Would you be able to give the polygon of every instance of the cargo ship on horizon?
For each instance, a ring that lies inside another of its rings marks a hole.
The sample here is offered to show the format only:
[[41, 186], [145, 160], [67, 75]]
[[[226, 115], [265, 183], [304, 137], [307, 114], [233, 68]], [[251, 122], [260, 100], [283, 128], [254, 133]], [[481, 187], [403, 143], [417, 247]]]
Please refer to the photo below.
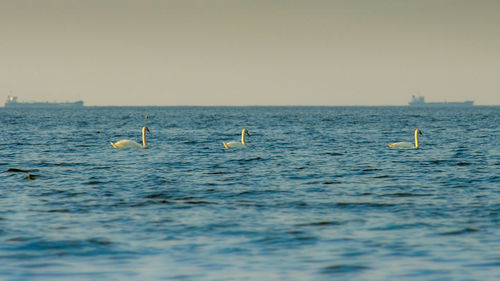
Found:
[[60, 102], [62, 103], [56, 102], [18, 102], [17, 100], [17, 96], [8, 96], [7, 100], [6, 100], [4, 105], [5, 107], [20, 108], [56, 108], [79, 107], [83, 107], [84, 104], [83, 101], [69, 102]]
[[474, 105], [474, 101], [454, 102], [426, 102], [424, 96], [419, 96], [417, 97], [413, 95], [412, 97], [412, 101], [408, 102], [409, 106], [420, 106], [431, 107], [435, 106], [450, 107], [467, 107], [472, 106]]

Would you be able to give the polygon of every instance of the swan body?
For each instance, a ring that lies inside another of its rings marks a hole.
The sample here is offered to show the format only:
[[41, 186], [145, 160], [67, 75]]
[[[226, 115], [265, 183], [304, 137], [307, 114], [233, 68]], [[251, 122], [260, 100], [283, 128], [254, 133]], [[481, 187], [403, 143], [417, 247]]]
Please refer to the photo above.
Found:
[[416, 129], [414, 134], [415, 136], [415, 144], [408, 142], [399, 142], [388, 144], [387, 145], [392, 148], [409, 149], [417, 149], [419, 146], [418, 140], [418, 136], [419, 134], [422, 135], [422, 132], [418, 129]]
[[223, 142], [224, 147], [227, 149], [233, 148], [238, 149], [246, 148], [247, 146], [245, 139], [245, 135], [251, 136], [250, 135], [247, 129], [243, 129], [241, 135], [241, 142], [234, 141], [228, 142]]
[[112, 142], [110, 142], [113, 147], [116, 148], [130, 148], [128, 147], [137, 148], [147, 148], [146, 136], [146, 132], [150, 132], [148, 127], [144, 126], [142, 129], [142, 140], [143, 144], [141, 145], [138, 143], [134, 141], [127, 139], [120, 140], [114, 143]]

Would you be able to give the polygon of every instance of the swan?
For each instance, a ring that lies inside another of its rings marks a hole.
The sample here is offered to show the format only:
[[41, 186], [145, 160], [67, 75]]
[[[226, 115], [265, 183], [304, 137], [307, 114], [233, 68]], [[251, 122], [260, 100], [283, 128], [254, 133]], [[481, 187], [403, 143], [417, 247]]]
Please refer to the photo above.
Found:
[[146, 137], [146, 131], [149, 132], [150, 132], [148, 127], [144, 126], [142, 129], [142, 140], [143, 144], [141, 145], [138, 143], [134, 141], [126, 139], [120, 140], [114, 143], [112, 142], [110, 142], [113, 147], [116, 148], [125, 148], [129, 147], [142, 148], [147, 148]]
[[418, 140], [418, 134], [422, 135], [422, 132], [418, 129], [416, 129], [414, 134], [415, 136], [415, 144], [413, 144], [409, 142], [398, 142], [390, 144], [387, 144], [388, 146], [392, 148], [411, 149], [416, 149], [419, 147]]
[[227, 142], [223, 142], [223, 144], [226, 149], [233, 148], [245, 148], [247, 147], [245, 139], [245, 134], [249, 136], [251, 136], [250, 135], [247, 129], [243, 129], [241, 135], [241, 143], [236, 141]]

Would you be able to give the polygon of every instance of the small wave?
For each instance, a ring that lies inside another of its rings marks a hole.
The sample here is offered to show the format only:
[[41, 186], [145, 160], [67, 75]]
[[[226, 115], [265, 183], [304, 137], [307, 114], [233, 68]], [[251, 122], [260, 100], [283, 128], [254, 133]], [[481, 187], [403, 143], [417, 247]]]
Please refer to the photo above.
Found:
[[162, 198], [166, 196], [164, 193], [154, 193], [156, 194], [151, 194], [144, 197], [150, 199], [155, 198], [160, 198], [158, 197]]
[[198, 199], [197, 198], [192, 196], [189, 196], [185, 197], [176, 198], [173, 200], [180, 201], [186, 201], [194, 199]]
[[[232, 162], [240, 164], [238, 165], [243, 165], [247, 163], [251, 163], [250, 162], [262, 160], [262, 158], [260, 157], [254, 157], [256, 158], [242, 159], [234, 159], [229, 161]], [[235, 151], [239, 151], [237, 150], [232, 150]]]
[[26, 242], [30, 240], [29, 238], [18, 236], [20, 237], [13, 237], [6, 240], [9, 242]]
[[[174, 204], [174, 202], [164, 199], [160, 198], [157, 198], [153, 199], [145, 201], [133, 203], [133, 204], [129, 206], [133, 207], [142, 207], [151, 205], [162, 204]], [[125, 205], [127, 204], [123, 204], [121, 205]]]
[[205, 201], [201, 200], [202, 201], [186, 201], [183, 203], [194, 205], [218, 205], [218, 203], [214, 202]]
[[333, 265], [325, 267], [321, 269], [321, 273], [326, 274], [342, 274], [358, 272], [370, 269], [370, 267], [358, 265], [342, 264], [336, 264], [338, 265]]
[[392, 176], [388, 175], [381, 175], [377, 176], [372, 177], [374, 178], [381, 179], [385, 178], [389, 178]]
[[430, 164], [435, 165], [439, 165], [443, 163], [446, 163], [444, 164], [451, 162], [448, 160], [437, 159], [435, 160], [429, 161]]
[[68, 213], [72, 212], [68, 209], [52, 209], [47, 211], [49, 213]]
[[[94, 251], [98, 248], [104, 246], [108, 246], [113, 244], [110, 240], [98, 238], [92, 238], [84, 240], [72, 240], [50, 241], [43, 241], [45, 240], [38, 241], [34, 241], [30, 243], [25, 244], [22, 248], [29, 250], [59, 250], [63, 251], [58, 254], [63, 256], [72, 250], [80, 249], [85, 252], [90, 254], [90, 252]], [[25, 241], [29, 241], [32, 239], [28, 239]]]
[[466, 228], [452, 231], [444, 232], [439, 233], [439, 235], [458, 235], [462, 234], [471, 233], [479, 231], [478, 229], [470, 227], [468, 227]]
[[480, 263], [464, 265], [466, 267], [487, 267], [500, 268], [500, 262], [490, 262], [488, 263]]
[[217, 171], [213, 172], [208, 172], [204, 174], [211, 175], [218, 175], [227, 174], [227, 172]]
[[295, 225], [299, 227], [308, 226], [335, 226], [344, 224], [342, 222], [334, 221], [319, 221], [317, 222], [306, 223], [300, 224]]
[[106, 182], [95, 180], [90, 181], [86, 182], [87, 185], [96, 185], [103, 184]]
[[260, 157], [256, 157], [254, 158], [244, 159], [240, 161], [248, 162], [262, 160], [262, 158]]
[[342, 183], [339, 181], [326, 181], [322, 183], [325, 185], [340, 184]]
[[207, 201], [202, 200], [198, 200], [198, 198], [197, 197], [187, 196], [189, 197], [176, 198], [173, 200], [180, 201], [183, 203], [193, 205], [217, 205], [220, 203]]
[[8, 168], [6, 172], [24, 173], [26, 173], [30, 172], [29, 170], [25, 170], [16, 168]]
[[96, 166], [91, 168], [93, 169], [91, 170], [97, 170], [106, 169], [110, 169], [113, 167], [111, 166]]
[[383, 194], [379, 196], [382, 197], [419, 197], [430, 196], [432, 195], [419, 193], [400, 192], [397, 192], [395, 193]]
[[[83, 143], [79, 143], [75, 145], [75, 147], [80, 148], [87, 148], [92, 147], [92, 145]], [[79, 151], [76, 149], [72, 149], [69, 151]]]
[[361, 171], [364, 173], [366, 173], [378, 171], [381, 169], [375, 168], [366, 168]]
[[340, 156], [345, 155], [343, 153], [335, 152], [326, 152], [327, 155], [336, 156]]
[[388, 203], [383, 203], [363, 202], [339, 202], [335, 204], [339, 207], [372, 207], [376, 208], [383, 207], [391, 207], [396, 206], [396, 204]]
[[39, 165], [43, 167], [77, 167], [84, 166], [88, 166], [90, 165], [86, 163], [70, 162], [61, 162], [57, 163], [53, 162], [46, 162], [44, 161], [39, 163]]
[[268, 195], [276, 193], [280, 193], [284, 191], [274, 190], [245, 190], [247, 191], [242, 191], [234, 195], [230, 196], [231, 197], [238, 197], [249, 196]]

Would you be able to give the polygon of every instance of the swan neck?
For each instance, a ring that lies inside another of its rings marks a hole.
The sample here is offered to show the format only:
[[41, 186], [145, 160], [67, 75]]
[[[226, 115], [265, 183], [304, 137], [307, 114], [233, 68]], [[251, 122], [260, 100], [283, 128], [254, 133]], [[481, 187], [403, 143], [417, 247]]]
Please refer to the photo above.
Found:
[[418, 131], [415, 131], [415, 148], [418, 148], [419, 147], [418, 140]]
[[141, 147], [145, 148], [147, 147], [146, 136], [146, 131], [144, 128], [142, 131], [142, 138], [143, 146]]
[[241, 142], [243, 145], [246, 145], [245, 136], [245, 131], [242, 131]]

